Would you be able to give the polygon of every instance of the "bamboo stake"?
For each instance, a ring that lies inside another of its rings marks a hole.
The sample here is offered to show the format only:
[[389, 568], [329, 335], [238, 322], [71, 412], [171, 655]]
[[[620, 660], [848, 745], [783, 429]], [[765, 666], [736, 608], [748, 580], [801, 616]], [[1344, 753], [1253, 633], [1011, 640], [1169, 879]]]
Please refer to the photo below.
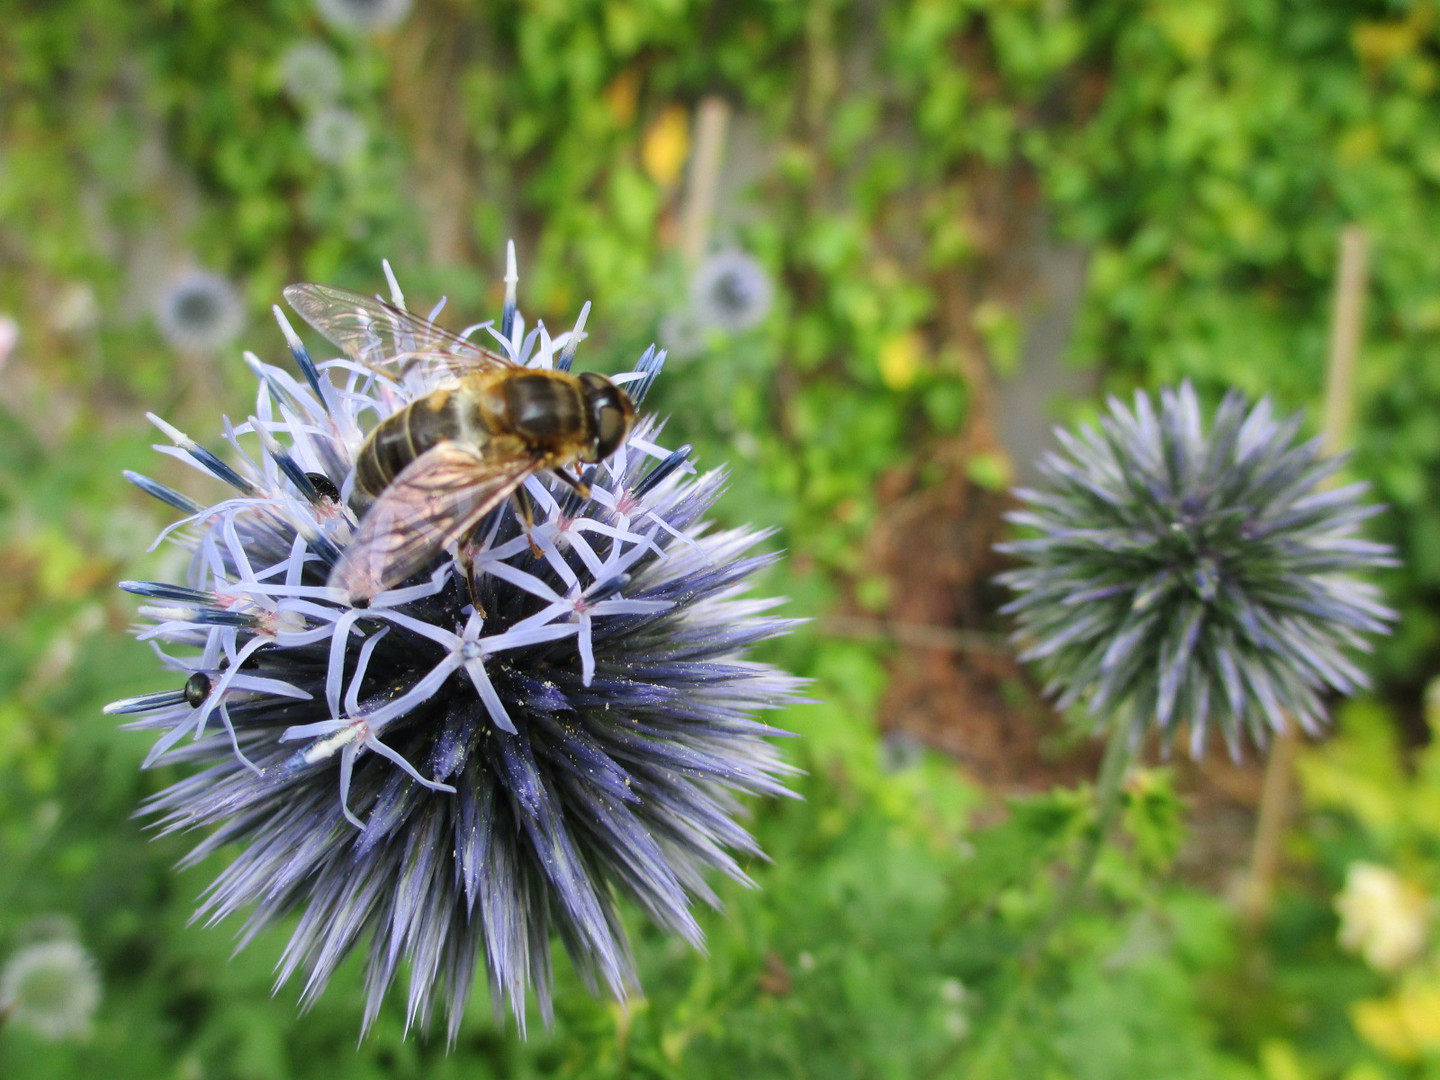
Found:
[[[1354, 375], [1361, 339], [1367, 266], [1367, 243], [1362, 227], [1350, 224], [1340, 234], [1338, 271], [1335, 284], [1323, 419], [1324, 451], [1332, 456], [1348, 446], [1352, 416]], [[1281, 845], [1294, 789], [1293, 772], [1298, 739], [1292, 723], [1275, 738], [1265, 772], [1249, 872], [1241, 898], [1242, 913], [1252, 927], [1264, 922], [1272, 906], [1281, 857]]]
[[1326, 454], [1337, 454], [1348, 448], [1352, 416], [1354, 375], [1363, 326], [1364, 295], [1367, 271], [1367, 245], [1364, 231], [1359, 225], [1349, 225], [1341, 232], [1340, 264], [1335, 291], [1333, 324], [1327, 373], [1327, 389], [1324, 407], [1324, 433]]
[[687, 191], [681, 217], [680, 250], [687, 266], [693, 269], [705, 255], [716, 204], [726, 131], [730, 112], [728, 104], [719, 96], [709, 96], [701, 101], [696, 114], [694, 145], [687, 181]]

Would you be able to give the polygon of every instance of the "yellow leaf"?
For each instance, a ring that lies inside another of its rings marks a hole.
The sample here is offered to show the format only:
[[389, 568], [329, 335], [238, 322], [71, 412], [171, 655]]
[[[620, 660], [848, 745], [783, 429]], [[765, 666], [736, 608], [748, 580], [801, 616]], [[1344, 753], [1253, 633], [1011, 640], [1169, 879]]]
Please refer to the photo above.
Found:
[[966, 474], [969, 479], [984, 489], [992, 491], [1004, 491], [1012, 485], [1014, 480], [1014, 469], [1008, 456], [1000, 453], [982, 452], [971, 455], [966, 462]]
[[1402, 989], [1397, 1001], [1401, 1017], [1410, 1036], [1417, 1048], [1428, 1056], [1440, 1049], [1440, 986], [1431, 980], [1425, 983], [1411, 985]]
[[1340, 1080], [1389, 1080], [1390, 1075], [1373, 1062], [1359, 1062], [1349, 1067], [1342, 1076]]
[[1273, 1038], [1263, 1041], [1259, 1051], [1260, 1063], [1264, 1077], [1268, 1080], [1312, 1080], [1312, 1074], [1306, 1069], [1293, 1045], [1287, 1041]]
[[1433, 977], [1408, 983], [1390, 998], [1358, 1001], [1351, 1008], [1351, 1017], [1356, 1030], [1378, 1051], [1395, 1061], [1411, 1062], [1440, 1052], [1440, 984]]
[[606, 104], [617, 127], [624, 128], [630, 126], [635, 116], [641, 77], [637, 70], [629, 69], [621, 72], [608, 84], [603, 93]]
[[1381, 140], [1379, 129], [1374, 124], [1361, 124], [1352, 127], [1340, 136], [1336, 145], [1336, 155], [1343, 164], [1356, 164], [1373, 158], [1380, 152]]
[[688, 111], [681, 105], [670, 105], [665, 108], [649, 127], [644, 136], [641, 154], [643, 167], [648, 175], [663, 187], [670, 187], [676, 182], [689, 154], [690, 144]]
[[1404, 21], [1381, 23], [1359, 23], [1352, 29], [1352, 44], [1363, 65], [1372, 70], [1383, 68], [1394, 60], [1411, 55], [1417, 50], [1430, 28], [1431, 20], [1430, 12], [1425, 5], [1417, 5]]
[[881, 346], [878, 357], [878, 365], [882, 380], [889, 389], [904, 390], [912, 384], [920, 371], [924, 347], [923, 340], [918, 332], [911, 331], [890, 338]]
[[1418, 1051], [1408, 1032], [1401, 1012], [1394, 1000], [1371, 999], [1356, 1002], [1351, 1007], [1351, 1020], [1358, 1033], [1374, 1048], [1391, 1060], [1405, 1062], [1418, 1060]]
[[1179, 53], [1188, 61], [1197, 62], [1209, 55], [1218, 36], [1224, 28], [1225, 12], [1224, 6], [1192, 0], [1187, 3], [1168, 3], [1156, 5], [1150, 15], [1158, 21], [1162, 32]]

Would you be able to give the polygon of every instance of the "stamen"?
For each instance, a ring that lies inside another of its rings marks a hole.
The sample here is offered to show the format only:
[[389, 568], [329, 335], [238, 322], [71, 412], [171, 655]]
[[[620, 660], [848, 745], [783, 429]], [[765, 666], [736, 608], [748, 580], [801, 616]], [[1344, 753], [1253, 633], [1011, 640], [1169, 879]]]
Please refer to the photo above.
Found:
[[187, 496], [132, 470], [125, 470], [121, 473], [125, 479], [148, 494], [188, 515], [197, 515], [206, 510], [204, 506]]

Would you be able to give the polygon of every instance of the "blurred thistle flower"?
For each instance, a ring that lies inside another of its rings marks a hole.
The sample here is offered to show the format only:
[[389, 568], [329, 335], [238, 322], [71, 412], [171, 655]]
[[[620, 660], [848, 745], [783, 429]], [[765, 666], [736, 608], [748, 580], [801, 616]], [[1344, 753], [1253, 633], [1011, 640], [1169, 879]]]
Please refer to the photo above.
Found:
[[[306, 1004], [321, 992], [345, 956], [367, 938], [367, 1030], [404, 958], [410, 966], [407, 1021], [427, 1025], [438, 998], [454, 1040], [482, 953], [495, 1011], [508, 1001], [523, 1032], [528, 988], [551, 1019], [550, 935], [558, 934], [584, 982], [622, 998], [637, 985], [617, 899], [628, 895], [658, 925], [700, 945], [692, 897], [716, 905], [707, 870], [749, 883], [741, 863], [761, 854], [738, 821], [741, 793], [781, 795], [789, 773], [755, 713], [793, 701], [797, 679], [744, 657], [754, 643], [786, 631], [791, 623], [767, 614], [779, 601], [744, 598], [745, 580], [775, 557], [749, 553], [769, 532], [709, 529], [704, 516], [725, 485], [723, 472], [694, 476], [685, 446], [671, 453], [654, 442], [661, 425], [645, 417], [613, 456], [588, 470], [588, 502], [547, 472], [524, 482], [536, 521], [527, 534], [509, 501], [486, 517], [462, 549], [473, 574], [452, 554], [438, 554], [408, 582], [355, 607], [326, 583], [355, 527], [355, 459], [367, 428], [442, 384], [434, 370], [384, 374], [351, 357], [316, 365], [278, 308], [274, 309], [305, 382], [245, 354], [260, 383], [255, 417], [226, 431], [235, 467], [152, 416], [176, 445], [159, 447], [236, 489], [208, 506], [135, 473], [129, 479], [186, 515], [163, 533], [194, 550], [188, 585], [126, 581], [121, 588], [149, 599], [140, 638], [178, 647], [158, 654], [177, 675], [175, 687], [107, 707], [162, 735], [146, 762], [197, 762], [203, 769], [153, 798], [147, 808], [168, 831], [218, 826], [190, 855], [192, 863], [233, 842], [246, 844], [206, 892], [198, 912], [212, 921], [250, 907], [241, 943], [294, 914], [299, 917], [279, 966], [279, 983], [303, 968]], [[527, 333], [514, 305], [513, 264], [503, 323], [471, 327], [520, 365], [568, 370], [583, 326], [553, 339], [541, 325]], [[652, 346], [624, 382], [638, 406], [664, 359]]]
[[702, 325], [714, 326], [729, 332], [736, 332], [756, 326], [764, 317], [771, 306], [773, 290], [770, 278], [757, 260], [743, 252], [731, 250], [710, 255], [697, 269], [691, 283], [691, 307]]
[[162, 335], [173, 347], [190, 352], [211, 352], [232, 342], [243, 327], [245, 315], [244, 305], [238, 293], [228, 280], [216, 274], [197, 270], [186, 272], [170, 282], [159, 295], [155, 314]]
[[380, 32], [395, 27], [409, 14], [413, 0], [316, 0], [316, 10], [323, 20], [337, 30], [349, 32]]
[[1047, 487], [1016, 492], [1031, 508], [1010, 517], [1039, 535], [998, 546], [1029, 565], [998, 577], [1020, 595], [1002, 610], [1019, 616], [1017, 638], [1029, 644], [1021, 659], [1039, 661], [1062, 710], [1083, 703], [1095, 719], [1128, 724], [1135, 735], [1152, 722], [1169, 745], [1180, 722], [1188, 722], [1192, 754], [1201, 754], [1210, 724], [1217, 723], [1233, 755], [1239, 755], [1243, 731], [1263, 748], [1270, 732], [1284, 730], [1287, 711], [1310, 733], [1325, 722], [1322, 692], [1352, 692], [1366, 683], [1348, 653], [1369, 648], [1364, 634], [1386, 633], [1396, 616], [1353, 571], [1396, 565], [1390, 546], [1354, 537], [1358, 525], [1381, 508], [1361, 504], [1364, 484], [1326, 490], [1319, 486], [1343, 465], [1343, 458], [1322, 458], [1319, 438], [1296, 444], [1300, 416], [1276, 421], [1268, 398], [1251, 408], [1238, 393], [1227, 394], [1206, 434], [1193, 388], [1162, 391], [1158, 416], [1148, 396], [1137, 391], [1133, 413], [1113, 397], [1098, 429], [1087, 427], [1078, 437], [1058, 430], [1064, 453], [1048, 453], [1039, 465]]
[[1334, 906], [1340, 920], [1338, 939], [1344, 949], [1360, 953], [1371, 967], [1380, 972], [1394, 972], [1423, 953], [1428, 938], [1432, 907], [1429, 897], [1417, 886], [1402, 879], [1390, 868], [1364, 862], [1355, 862], [1348, 867], [1344, 889], [1335, 897]]
[[317, 159], [326, 163], [340, 165], [355, 161], [364, 151], [369, 140], [369, 132], [364, 120], [350, 109], [332, 105], [318, 108], [306, 118], [303, 131], [305, 143]]
[[94, 960], [81, 944], [69, 938], [59, 938], [24, 946], [9, 959], [0, 975], [0, 1018], [28, 1027], [46, 1039], [56, 1040], [87, 1035], [100, 998], [100, 980]]
[[882, 771], [888, 774], [898, 774], [918, 767], [924, 760], [926, 749], [925, 743], [912, 733], [896, 728], [890, 728], [883, 732], [880, 741], [880, 758]]
[[312, 108], [330, 104], [338, 97], [343, 85], [343, 71], [340, 61], [333, 51], [319, 41], [299, 41], [287, 49], [280, 61], [280, 70], [284, 92], [297, 104]]
[[706, 346], [706, 325], [689, 306], [668, 312], [661, 320], [657, 330], [657, 337], [671, 359], [686, 359], [703, 353]]

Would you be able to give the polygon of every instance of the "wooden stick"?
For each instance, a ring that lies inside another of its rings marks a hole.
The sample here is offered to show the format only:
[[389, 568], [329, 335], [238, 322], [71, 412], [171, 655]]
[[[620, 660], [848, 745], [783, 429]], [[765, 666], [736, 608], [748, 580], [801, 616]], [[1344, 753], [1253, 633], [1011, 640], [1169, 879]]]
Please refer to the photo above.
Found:
[[1342, 230], [1340, 244], [1340, 266], [1335, 288], [1333, 324], [1327, 373], [1327, 389], [1323, 413], [1325, 449], [1328, 454], [1337, 454], [1348, 448], [1352, 418], [1354, 374], [1362, 335], [1367, 265], [1367, 243], [1362, 227], [1351, 225]]
[[[1323, 419], [1324, 452], [1334, 455], [1348, 446], [1352, 416], [1354, 374], [1361, 340], [1367, 263], [1367, 240], [1361, 227], [1352, 224], [1341, 231], [1338, 270], [1335, 286]], [[1243, 915], [1253, 928], [1265, 920], [1272, 905], [1279, 872], [1283, 834], [1290, 815], [1297, 736], [1292, 722], [1276, 737], [1266, 766], [1249, 872], [1240, 900]]]
[[699, 264], [706, 251], [717, 197], [724, 145], [730, 110], [728, 104], [719, 96], [709, 96], [701, 101], [696, 114], [694, 145], [688, 176], [685, 203], [682, 209], [680, 249], [687, 266], [692, 268]]

